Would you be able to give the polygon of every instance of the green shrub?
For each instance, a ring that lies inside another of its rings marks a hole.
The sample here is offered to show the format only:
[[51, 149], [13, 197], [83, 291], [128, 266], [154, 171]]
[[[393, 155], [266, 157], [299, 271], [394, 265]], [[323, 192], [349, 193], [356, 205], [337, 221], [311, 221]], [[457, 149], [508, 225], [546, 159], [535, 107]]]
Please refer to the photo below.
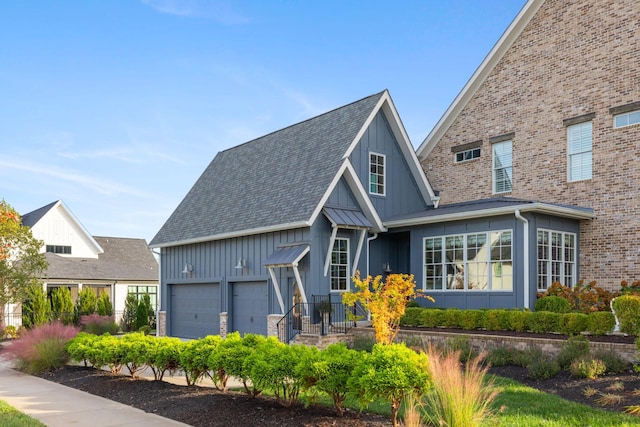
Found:
[[69, 355], [65, 348], [67, 342], [78, 334], [79, 330], [72, 326], [68, 326], [58, 322], [37, 326], [23, 333], [19, 339], [12, 341], [7, 348], [7, 352], [16, 360], [18, 369], [30, 374], [40, 373], [63, 367], [69, 359]]
[[390, 402], [393, 422], [397, 426], [397, 416], [400, 405], [406, 396], [413, 394], [418, 397], [422, 395], [432, 383], [428, 371], [428, 357], [424, 354], [419, 354], [402, 344], [381, 345], [377, 343], [370, 354], [363, 353], [361, 362], [354, 370], [352, 375], [348, 381], [348, 387], [356, 392], [359, 400], [362, 405], [368, 404], [378, 399], [383, 399]]
[[486, 311], [485, 315], [483, 319], [482, 327], [489, 331], [496, 331], [507, 330], [509, 327], [509, 316], [508, 318], [509, 311], [495, 309]]
[[359, 351], [363, 351], [371, 353], [372, 349], [376, 342], [374, 337], [370, 336], [362, 335], [354, 335], [351, 342], [348, 346], [351, 349]]
[[460, 327], [460, 318], [463, 311], [455, 308], [451, 308], [442, 311], [441, 320], [441, 326], [452, 328], [456, 328]]
[[559, 329], [562, 317], [562, 314], [545, 311], [532, 312], [528, 319], [528, 328], [531, 332], [538, 333], [546, 333], [557, 332]]
[[568, 335], [576, 335], [587, 330], [588, 320], [589, 315], [581, 313], [567, 313], [562, 315], [558, 330], [557, 332]]
[[102, 335], [106, 333], [113, 335], [117, 334], [119, 331], [119, 325], [114, 321], [112, 316], [104, 316], [94, 313], [95, 314], [81, 316], [79, 323], [83, 331], [95, 335]]
[[212, 377], [208, 366], [208, 359], [211, 352], [213, 352], [223, 339], [219, 335], [210, 336], [186, 342], [180, 353], [180, 368], [184, 371], [187, 385], [194, 385], [199, 381], [206, 376]]
[[122, 348], [123, 358], [123, 363], [127, 368], [132, 378], [136, 378], [138, 374], [146, 369], [147, 365], [148, 356], [151, 351], [153, 346], [152, 341], [156, 338], [150, 337], [142, 333], [132, 333], [130, 334], [126, 334], [120, 338], [119, 344]]
[[268, 339], [262, 335], [250, 334], [246, 334], [242, 339], [238, 332], [232, 332], [219, 344], [216, 353], [221, 354], [223, 359], [222, 365], [228, 375], [240, 379], [243, 383], [244, 388], [247, 395], [254, 397], [261, 393], [261, 389], [251, 382], [251, 365], [247, 361], [252, 354]]
[[104, 291], [100, 293], [97, 302], [97, 313], [102, 316], [113, 316], [113, 308], [108, 292]]
[[462, 310], [460, 314], [459, 321], [459, 326], [467, 330], [474, 330], [478, 329], [482, 327], [485, 314], [485, 310]]
[[[149, 327], [149, 314], [148, 307], [144, 300], [145, 299], [139, 299], [136, 309], [135, 329], [139, 331], [145, 327]], [[144, 295], [147, 296], [149, 295]]]
[[560, 367], [556, 361], [548, 359], [544, 358], [532, 361], [528, 366], [528, 377], [534, 380], [542, 380], [552, 378], [556, 376], [561, 371]]
[[521, 350], [515, 349], [512, 353], [512, 364], [516, 366], [524, 367], [528, 367], [535, 361], [543, 360], [545, 358], [544, 353], [540, 347], [534, 346], [530, 346], [525, 350]]
[[138, 302], [136, 295], [132, 293], [128, 293], [125, 300], [125, 305], [123, 315], [121, 321], [121, 327], [124, 332], [127, 332], [135, 330], [136, 322], [136, 317]]
[[590, 313], [587, 317], [587, 330], [590, 334], [595, 335], [604, 335], [612, 332], [615, 326], [615, 318], [612, 312], [607, 312], [603, 311], [601, 312], [596, 312]]
[[613, 350], [606, 350], [602, 349], [597, 351], [593, 354], [594, 358], [601, 360], [605, 364], [607, 373], [621, 373], [625, 371], [629, 366], [629, 364]]
[[613, 301], [613, 309], [620, 324], [620, 331], [629, 335], [638, 336], [640, 335], [640, 296], [630, 295], [626, 295], [615, 298]]
[[154, 374], [155, 380], [162, 380], [166, 372], [172, 373], [178, 370], [180, 366], [180, 352], [184, 343], [180, 339], [172, 337], [157, 337], [150, 341], [146, 362]]
[[40, 284], [29, 287], [26, 300], [22, 303], [22, 325], [27, 329], [48, 323], [50, 318], [50, 305], [45, 292]]
[[434, 328], [445, 325], [443, 319], [445, 310], [439, 309], [423, 309], [419, 318], [420, 326], [428, 328]]
[[95, 336], [84, 332], [80, 332], [73, 338], [69, 340], [65, 346], [65, 349], [68, 353], [71, 360], [78, 362], [83, 362], [85, 367], [90, 360], [91, 352]]
[[436, 346], [440, 352], [446, 355], [452, 353], [459, 353], [460, 357], [460, 362], [465, 363], [468, 361], [477, 357], [477, 351], [472, 347], [470, 338], [467, 336], [457, 336], [453, 338], [447, 338], [443, 346]]
[[512, 364], [512, 355], [513, 349], [509, 347], [505, 346], [500, 346], [494, 348], [489, 351], [485, 359], [487, 363], [491, 366], [498, 367], [503, 366], [507, 366]]
[[408, 306], [403, 317], [401, 318], [400, 323], [401, 326], [420, 326], [420, 320], [419, 322], [420, 315], [423, 309], [416, 307], [410, 307]]
[[534, 306], [535, 311], [545, 311], [557, 313], [568, 313], [570, 310], [570, 303], [567, 299], [557, 296], [550, 295], [552, 296], [547, 296], [537, 299]]
[[526, 331], [528, 327], [529, 320], [528, 320], [532, 313], [527, 311], [513, 310], [509, 311], [508, 318], [508, 329], [513, 331], [520, 332]]
[[78, 294], [75, 307], [74, 314], [74, 323], [79, 324], [80, 316], [94, 314], [97, 310], [97, 297], [94, 290], [89, 287], [83, 287]]
[[562, 346], [556, 358], [556, 360], [561, 368], [562, 369], [566, 369], [570, 367], [573, 361], [585, 356], [589, 353], [589, 342], [587, 338], [583, 336], [574, 336], [569, 338]]
[[58, 320], [66, 325], [73, 324], [74, 306], [69, 287], [61, 286], [54, 289], [51, 294], [52, 320]]
[[603, 375], [606, 371], [606, 366], [604, 362], [596, 358], [585, 356], [572, 361], [570, 367], [570, 371], [573, 376], [590, 379], [595, 379], [598, 377]]

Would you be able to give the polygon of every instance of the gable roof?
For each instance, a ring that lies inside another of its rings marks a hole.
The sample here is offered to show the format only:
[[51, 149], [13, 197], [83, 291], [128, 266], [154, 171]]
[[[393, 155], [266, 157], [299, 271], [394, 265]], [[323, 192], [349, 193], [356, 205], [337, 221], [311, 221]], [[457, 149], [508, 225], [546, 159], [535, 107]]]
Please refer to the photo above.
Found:
[[[325, 202], [343, 174], [363, 207], [368, 218], [379, 229], [383, 228], [382, 223], [360, 183], [353, 179], [354, 172], [348, 158], [349, 153], [378, 112], [383, 111], [396, 131], [401, 130], [396, 136], [400, 145], [411, 145], [397, 116], [389, 95], [386, 90], [326, 113], [221, 152], [216, 156], [150, 243], [151, 248], [199, 242], [294, 228], [310, 226], [320, 213]], [[431, 192], [421, 169], [419, 174], [414, 176], [425, 193]], [[411, 148], [412, 163], [419, 164]]]
[[95, 248], [98, 254], [103, 252], [103, 248], [98, 243], [82, 224], [69, 209], [62, 200], [58, 200], [47, 205], [37, 209], [22, 216], [22, 224], [31, 228], [32, 228], [50, 212], [59, 207], [67, 214], [70, 219], [82, 232], [91, 245]]
[[427, 156], [460, 114], [468, 103], [512, 45], [541, 7], [545, 0], [528, 0], [521, 10], [465, 85], [416, 151], [417, 156], [421, 161]]
[[95, 280], [103, 280], [109, 282], [120, 280], [133, 281], [158, 281], [158, 264], [144, 239], [104, 237], [94, 237], [104, 250], [97, 259], [87, 258], [77, 258], [65, 257], [50, 253], [45, 254], [49, 265], [46, 275], [48, 279]]

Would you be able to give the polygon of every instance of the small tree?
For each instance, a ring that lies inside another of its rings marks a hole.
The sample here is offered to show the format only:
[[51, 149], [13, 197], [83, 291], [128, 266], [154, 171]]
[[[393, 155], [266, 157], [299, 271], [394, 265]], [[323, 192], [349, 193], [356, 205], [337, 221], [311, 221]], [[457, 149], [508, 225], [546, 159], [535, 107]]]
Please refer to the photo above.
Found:
[[22, 309], [22, 316], [23, 326], [28, 329], [45, 324], [49, 322], [51, 308], [45, 292], [40, 284], [29, 288], [27, 299], [23, 302]]
[[136, 323], [136, 318], [138, 303], [137, 298], [135, 294], [129, 293], [125, 300], [125, 306], [122, 319], [122, 329], [126, 332], [134, 330]]
[[352, 307], [359, 303], [370, 312], [377, 342], [383, 344], [391, 344], [399, 331], [401, 319], [405, 313], [407, 304], [418, 296], [434, 301], [430, 296], [425, 295], [416, 290], [416, 286], [413, 275], [401, 274], [389, 274], [384, 282], [381, 276], [377, 276], [372, 280], [371, 275], [361, 281], [359, 271], [352, 278], [357, 290], [343, 294], [343, 304]]
[[97, 302], [97, 313], [102, 316], [113, 316], [113, 307], [109, 295], [106, 291], [100, 292]]
[[48, 266], [45, 255], [39, 252], [43, 242], [36, 239], [32, 236], [30, 228], [21, 224], [21, 219], [18, 213], [3, 199], [0, 203], [0, 330], [4, 330], [5, 322], [5, 308], [6, 304], [23, 302], [30, 287], [37, 286]]
[[135, 329], [139, 331], [141, 327], [149, 326], [149, 314], [147, 305], [143, 299], [139, 300], [137, 305], [136, 312]]
[[73, 322], [73, 316], [74, 306], [70, 291], [67, 287], [62, 286], [54, 289], [51, 294], [52, 320], [60, 320], [63, 324], [68, 325]]
[[75, 307], [74, 321], [77, 325], [79, 322], [80, 316], [84, 315], [88, 315], [96, 313], [97, 309], [97, 298], [95, 293], [93, 289], [86, 287], [79, 292]]

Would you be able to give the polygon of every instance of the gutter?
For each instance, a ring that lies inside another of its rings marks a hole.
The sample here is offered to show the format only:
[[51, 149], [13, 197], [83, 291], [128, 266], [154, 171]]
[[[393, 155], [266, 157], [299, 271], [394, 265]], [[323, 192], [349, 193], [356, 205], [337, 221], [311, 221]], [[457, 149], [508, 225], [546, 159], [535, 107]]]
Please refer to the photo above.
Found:
[[524, 308], [529, 309], [530, 307], [530, 280], [529, 273], [530, 269], [529, 250], [529, 221], [521, 215], [520, 210], [515, 210], [515, 216], [518, 220], [522, 222], [524, 227], [523, 231], [524, 235], [524, 302]]

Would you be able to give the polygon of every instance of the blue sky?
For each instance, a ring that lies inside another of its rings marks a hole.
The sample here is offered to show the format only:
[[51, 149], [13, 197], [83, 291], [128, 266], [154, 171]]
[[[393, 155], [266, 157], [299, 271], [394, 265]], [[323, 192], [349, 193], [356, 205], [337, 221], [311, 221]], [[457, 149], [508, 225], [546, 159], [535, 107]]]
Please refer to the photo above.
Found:
[[526, 0], [323, 1], [119, 0], [107, 1], [34, 1], [0, 3], [0, 196], [23, 214], [61, 198], [90, 233], [99, 236], [134, 237], [151, 239], [218, 152], [388, 88], [414, 146], [418, 147], [519, 11]]

